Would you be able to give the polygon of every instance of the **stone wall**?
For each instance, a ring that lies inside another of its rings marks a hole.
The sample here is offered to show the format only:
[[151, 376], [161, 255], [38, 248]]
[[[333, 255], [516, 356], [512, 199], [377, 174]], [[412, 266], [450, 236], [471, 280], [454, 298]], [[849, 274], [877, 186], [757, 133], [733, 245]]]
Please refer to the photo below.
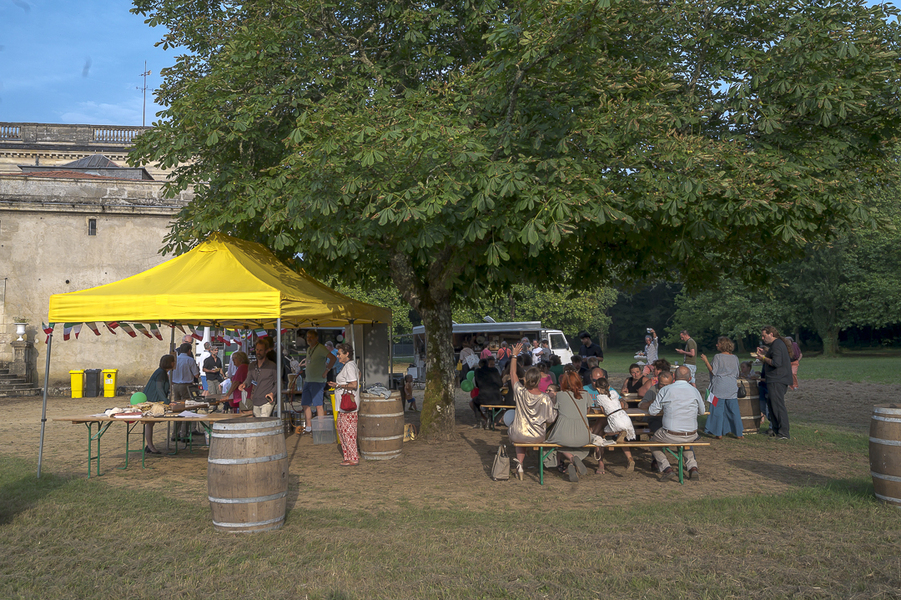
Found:
[[[15, 339], [12, 318], [20, 315], [28, 319], [27, 339], [35, 342], [38, 382], [43, 383], [46, 347], [40, 323], [47, 320], [50, 295], [80, 290], [113, 282], [138, 273], [167, 260], [159, 251], [171, 220], [190, 198], [187, 193], [176, 199], [162, 199], [162, 181], [116, 181], [69, 179], [47, 179], [0, 174], [0, 341], [0, 363], [12, 360], [11, 341]], [[85, 325], [78, 339], [63, 340], [63, 324], [58, 324], [54, 335], [50, 379], [51, 385], [67, 385], [70, 369], [119, 368], [119, 385], [139, 385], [157, 367], [160, 356], [168, 351], [169, 328], [162, 328], [164, 341], [143, 337], [131, 338], [122, 332], [112, 335], [101, 326], [102, 335], [96, 336]], [[92, 218], [96, 225], [96, 235], [89, 235], [88, 223]]]

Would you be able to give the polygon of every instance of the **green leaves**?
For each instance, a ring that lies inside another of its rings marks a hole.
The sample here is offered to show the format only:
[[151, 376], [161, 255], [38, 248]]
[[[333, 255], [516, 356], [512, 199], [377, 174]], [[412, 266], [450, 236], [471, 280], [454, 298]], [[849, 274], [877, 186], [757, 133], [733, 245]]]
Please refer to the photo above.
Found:
[[[157, 98], [167, 107], [158, 125], [136, 141], [133, 161], [155, 161], [174, 170], [168, 193], [194, 188], [196, 201], [174, 226], [169, 246], [180, 249], [214, 228], [249, 234], [286, 254], [303, 253], [313, 274], [369, 275], [385, 283], [392, 275], [384, 268], [393, 252], [402, 251], [425, 286], [436, 275], [453, 296], [490, 271], [490, 284], [500, 290], [557, 276], [561, 264], [597, 265], [609, 277], [678, 277], [690, 284], [707, 285], [723, 272], [747, 273], [756, 267], [747, 252], [765, 248], [774, 261], [789, 259], [814, 240], [830, 238], [871, 217], [868, 209], [851, 201], [863, 190], [887, 181], [886, 150], [901, 126], [898, 24], [884, 18], [895, 10], [855, 0], [841, 3], [701, 2], [690, 3], [497, 1], [440, 4], [294, 0], [234, 5], [141, 0], [134, 9], [168, 30], [163, 39], [191, 50], [167, 70]], [[714, 251], [719, 261], [700, 260]]]

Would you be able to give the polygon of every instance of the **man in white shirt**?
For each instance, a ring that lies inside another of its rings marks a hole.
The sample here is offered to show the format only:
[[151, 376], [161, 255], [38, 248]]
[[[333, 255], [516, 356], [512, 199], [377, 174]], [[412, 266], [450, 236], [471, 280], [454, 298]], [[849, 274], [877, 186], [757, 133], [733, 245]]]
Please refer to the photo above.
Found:
[[[676, 369], [675, 382], [659, 390], [648, 410], [649, 414], [653, 416], [663, 413], [662, 427], [650, 438], [652, 442], [684, 444], [698, 439], [697, 427], [697, 417], [704, 414], [705, 408], [702, 396], [690, 382], [692, 371], [683, 365]], [[661, 483], [679, 476], [670, 466], [663, 449], [653, 449], [652, 453], [657, 464]], [[689, 479], [696, 481], [700, 479], [698, 468], [693, 451], [688, 447], [684, 452], [685, 465], [689, 468]]]

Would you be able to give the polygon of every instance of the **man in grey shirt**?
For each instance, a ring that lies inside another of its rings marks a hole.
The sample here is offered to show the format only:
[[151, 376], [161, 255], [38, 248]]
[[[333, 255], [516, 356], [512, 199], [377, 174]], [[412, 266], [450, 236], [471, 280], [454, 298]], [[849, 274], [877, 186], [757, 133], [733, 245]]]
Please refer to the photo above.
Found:
[[[648, 411], [651, 416], [663, 413], [662, 427], [651, 437], [651, 442], [684, 444], [698, 439], [697, 426], [697, 417], [704, 414], [705, 408], [702, 396], [690, 382], [692, 375], [690, 369], [683, 365], [676, 369], [675, 382], [659, 390]], [[660, 481], [665, 482], [679, 476], [669, 464], [664, 449], [653, 449], [652, 453], [661, 474]], [[700, 479], [696, 461], [692, 450], [688, 447], [684, 452], [685, 465], [689, 468], [689, 478], [696, 481]]]

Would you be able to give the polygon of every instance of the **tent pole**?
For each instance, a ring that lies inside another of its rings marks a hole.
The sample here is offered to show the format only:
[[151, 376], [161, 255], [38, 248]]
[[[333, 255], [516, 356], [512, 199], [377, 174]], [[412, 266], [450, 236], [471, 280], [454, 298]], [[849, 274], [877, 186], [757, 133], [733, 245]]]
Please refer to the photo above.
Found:
[[43, 392], [42, 414], [41, 419], [40, 441], [38, 461], [37, 472], [37, 478], [39, 479], [41, 475], [43, 446], [45, 433], [46, 413], [49, 384], [49, 373], [51, 352], [53, 335], [52, 331], [48, 335], [47, 344], [47, 348], [45, 364], [45, 372]]
[[282, 347], [281, 324], [281, 319], [279, 316], [276, 321], [277, 335], [277, 357], [276, 361], [277, 373], [277, 414], [278, 418], [282, 418], [282, 386], [281, 382], [282, 372]]

